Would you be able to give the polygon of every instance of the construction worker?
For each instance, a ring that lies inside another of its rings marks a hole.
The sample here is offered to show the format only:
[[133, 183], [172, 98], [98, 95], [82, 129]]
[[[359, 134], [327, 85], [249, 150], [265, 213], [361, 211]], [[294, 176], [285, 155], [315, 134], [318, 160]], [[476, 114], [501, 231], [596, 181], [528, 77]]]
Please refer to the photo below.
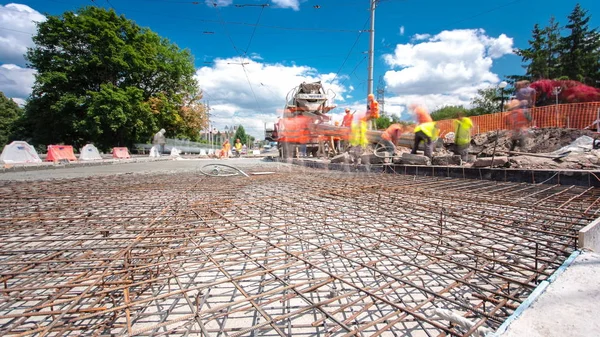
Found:
[[[336, 154], [340, 153], [341, 150], [341, 146], [340, 141], [341, 143], [341, 138], [338, 136], [331, 136], [331, 146], [333, 150], [334, 153]], [[334, 125], [337, 127], [340, 126], [340, 122], [339, 121], [335, 121]]]
[[509, 151], [514, 151], [517, 146], [523, 151], [525, 148], [526, 138], [528, 131], [529, 124], [531, 121], [531, 116], [526, 109], [522, 108], [523, 104], [521, 100], [512, 100], [508, 106], [508, 113], [505, 117], [505, 122], [511, 133], [511, 145]]
[[379, 104], [375, 99], [375, 98], [373, 94], [369, 94], [368, 97], [367, 113], [365, 117], [368, 124], [368, 130], [372, 130], [376, 129], [376, 119], [379, 118]]
[[353, 116], [350, 112], [350, 109], [348, 108], [345, 109], [345, 114], [342, 121], [342, 127], [351, 127]]
[[225, 140], [222, 146], [222, 148], [219, 155], [219, 159], [228, 158], [229, 156], [229, 152], [231, 148], [231, 146], [229, 142], [229, 140]]
[[356, 121], [352, 121], [350, 137], [349, 141], [351, 146], [351, 153], [357, 163], [359, 157], [360, 157], [366, 148], [368, 144], [367, 134], [367, 119], [365, 115]]
[[381, 137], [382, 138], [381, 142], [384, 146], [391, 157], [395, 155], [396, 144], [398, 143], [399, 138], [402, 133], [405, 127], [400, 124], [396, 123], [389, 126], [383, 133]]
[[468, 159], [468, 150], [470, 145], [471, 139], [471, 130], [473, 126], [473, 121], [469, 118], [464, 116], [462, 112], [457, 113], [457, 119], [453, 120], [455, 136], [454, 141], [454, 145], [452, 148], [452, 152], [456, 155], [460, 155], [462, 160], [466, 162]]
[[410, 104], [409, 109], [413, 111], [416, 120], [418, 124], [425, 123], [433, 121], [429, 113], [425, 107], [415, 104]]
[[241, 139], [236, 139], [236, 143], [234, 145], [235, 150], [237, 154], [237, 156], [241, 155], [242, 149], [242, 144], [240, 140]]
[[425, 156], [431, 159], [432, 157], [432, 150], [434, 142], [438, 139], [439, 135], [439, 127], [435, 121], [424, 123], [418, 125], [414, 130], [415, 134], [414, 144], [412, 149], [411, 154], [417, 154], [418, 147], [421, 142], [425, 142], [425, 147], [424, 152]]

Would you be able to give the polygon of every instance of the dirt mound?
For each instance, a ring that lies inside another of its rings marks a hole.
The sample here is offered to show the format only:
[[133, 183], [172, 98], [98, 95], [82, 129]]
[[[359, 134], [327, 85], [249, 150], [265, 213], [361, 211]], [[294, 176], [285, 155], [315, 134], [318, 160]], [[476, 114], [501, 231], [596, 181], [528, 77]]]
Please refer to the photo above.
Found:
[[[531, 128], [526, 139], [526, 145], [524, 149], [515, 149], [520, 152], [537, 153], [547, 153], [555, 151], [570, 144], [578, 138], [584, 135], [594, 137], [594, 132], [589, 130], [558, 128]], [[478, 156], [491, 156], [494, 151], [494, 147], [496, 144], [496, 153], [510, 150], [511, 140], [511, 131], [503, 130], [497, 132], [495, 131], [475, 135], [472, 139], [470, 151]]]

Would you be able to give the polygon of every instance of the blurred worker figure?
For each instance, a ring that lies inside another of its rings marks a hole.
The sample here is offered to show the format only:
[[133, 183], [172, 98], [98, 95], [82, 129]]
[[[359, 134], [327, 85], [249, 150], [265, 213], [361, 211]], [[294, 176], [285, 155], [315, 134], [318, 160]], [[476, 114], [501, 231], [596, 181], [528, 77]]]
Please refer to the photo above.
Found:
[[[344, 127], [351, 127], [354, 115], [353, 113], [350, 113], [350, 109], [346, 107], [345, 112], [345, 116], [344, 114], [343, 118], [341, 126]], [[340, 144], [341, 148], [345, 148], [344, 149], [348, 147], [349, 143], [347, 140], [342, 140]]]
[[367, 116], [362, 116], [356, 119], [358, 120], [352, 122], [349, 142], [350, 142], [351, 149], [350, 153], [354, 159], [355, 163], [358, 163], [358, 160], [362, 155], [368, 144], [367, 133], [368, 125], [367, 127], [368, 120]]
[[530, 87], [530, 82], [526, 80], [523, 81], [519, 81], [515, 83], [515, 87], [516, 91], [515, 95], [520, 104], [519, 108], [525, 109], [524, 113], [529, 113], [528, 109], [535, 107], [536, 98], [536, 94], [537, 94], [535, 89]]
[[353, 114], [350, 113], [350, 109], [348, 108], [345, 109], [345, 114], [343, 118], [341, 126], [344, 127], [350, 127], [352, 123], [353, 118]]
[[454, 145], [452, 148], [452, 152], [456, 155], [460, 155], [463, 162], [468, 161], [468, 150], [470, 145], [471, 139], [471, 132], [473, 125], [472, 119], [465, 117], [463, 112], [459, 112], [457, 115], [457, 119], [453, 120], [455, 137], [454, 140]]
[[421, 142], [424, 142], [424, 155], [431, 159], [432, 157], [433, 143], [438, 139], [440, 131], [436, 121], [431, 121], [433, 122], [428, 122], [419, 124], [414, 130], [415, 134], [414, 144], [412, 149], [411, 154], [417, 154], [418, 147]]
[[525, 151], [525, 147], [529, 125], [531, 121], [531, 115], [527, 109], [522, 108], [524, 103], [518, 99], [510, 101], [507, 107], [508, 112], [504, 119], [506, 125], [510, 131], [511, 135], [511, 145], [509, 151], [514, 151], [517, 146], [521, 151]]
[[229, 152], [231, 149], [231, 144], [230, 146], [229, 140], [225, 140], [222, 146], [222, 148], [220, 152], [219, 157], [221, 159], [225, 158], [225, 159], [229, 157]]
[[415, 117], [417, 124], [425, 123], [433, 121], [427, 109], [423, 106], [415, 104], [410, 104], [409, 108], [413, 113]]
[[367, 112], [365, 116], [367, 124], [369, 130], [375, 130], [376, 128], [376, 119], [379, 118], [379, 104], [375, 99], [374, 95], [373, 94], [369, 94], [367, 98], [368, 100], [367, 108]]
[[160, 155], [164, 154], [166, 141], [165, 134], [166, 133], [165, 129], [162, 129], [154, 135], [153, 140], [153, 145], [157, 145], [159, 154]]
[[240, 156], [242, 152], [242, 144], [240, 140], [241, 139], [236, 139], [236, 143], [234, 144], [234, 148], [236, 152], [236, 156]]
[[[332, 149], [335, 154], [339, 154], [341, 150], [340, 151], [341, 145], [341, 138], [338, 136], [331, 136], [331, 145]], [[339, 121], [335, 121], [334, 125], [337, 127], [341, 126]]]
[[395, 155], [396, 145], [405, 127], [400, 124], [396, 123], [391, 125], [385, 130], [381, 136], [382, 140], [381, 141], [391, 158]]

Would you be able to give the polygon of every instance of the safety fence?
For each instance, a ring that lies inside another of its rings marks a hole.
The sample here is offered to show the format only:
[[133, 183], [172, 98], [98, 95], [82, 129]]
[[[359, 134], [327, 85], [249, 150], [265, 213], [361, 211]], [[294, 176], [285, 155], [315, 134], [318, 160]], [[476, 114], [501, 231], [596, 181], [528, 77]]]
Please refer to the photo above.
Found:
[[[588, 128], [596, 129], [598, 126], [593, 124], [600, 121], [600, 102], [591, 102], [589, 103], [584, 103], [562, 104], [532, 108], [530, 111], [532, 118], [531, 126], [542, 128], [552, 127], [573, 128], [581, 129]], [[507, 128], [505, 117], [509, 114], [506, 112], [497, 113], [470, 117], [474, 125], [474, 133], [484, 133], [490, 131]], [[440, 132], [442, 136], [453, 131], [453, 124], [451, 119], [438, 121]]]

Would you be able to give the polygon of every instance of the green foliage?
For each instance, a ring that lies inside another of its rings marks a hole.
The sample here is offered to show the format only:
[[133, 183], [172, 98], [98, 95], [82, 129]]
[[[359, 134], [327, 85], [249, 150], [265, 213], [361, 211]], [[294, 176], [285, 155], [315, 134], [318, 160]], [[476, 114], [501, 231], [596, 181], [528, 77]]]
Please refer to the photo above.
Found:
[[26, 106], [25, 120], [23, 121], [35, 143], [47, 144], [64, 142], [79, 147], [91, 141], [103, 150], [116, 145], [129, 146], [137, 142], [147, 142], [158, 129], [164, 128], [169, 136], [198, 140], [198, 131], [207, 124], [206, 112], [194, 76], [193, 56], [186, 50], [181, 50], [175, 45], [148, 29], [137, 26], [134, 22], [105, 9], [94, 7], [86, 7], [75, 12], [66, 12], [59, 16], [48, 16], [47, 21], [38, 24], [38, 33], [32, 38], [36, 46], [28, 50], [26, 57], [31, 67], [37, 69], [36, 80], [31, 97]]
[[462, 106], [446, 106], [432, 112], [431, 116], [434, 121], [437, 121], [447, 119], [452, 119], [457, 118], [458, 114], [461, 113], [465, 116], [470, 116], [472, 111]]
[[23, 112], [21, 108], [11, 99], [6, 97], [4, 93], [0, 92], [0, 150], [5, 145], [9, 143], [10, 139], [10, 135], [13, 133], [16, 126], [15, 122], [22, 116]]
[[240, 139], [241, 143], [245, 144], [249, 147], [251, 147], [251, 146], [254, 141], [254, 137], [253, 137], [246, 133], [244, 127], [240, 124], [237, 129], [233, 138], [233, 142], [234, 144], [236, 139]]
[[578, 3], [568, 17], [568, 22], [565, 28], [569, 31], [569, 35], [562, 37], [560, 40], [561, 47], [560, 60], [562, 75], [569, 77], [570, 79], [593, 85], [596, 85], [595, 81], [600, 79], [600, 33], [595, 29], [589, 28], [589, 22], [591, 18], [588, 14], [588, 11], [583, 9]]
[[379, 130], [384, 130], [386, 129], [392, 124], [392, 120], [389, 116], [385, 114], [382, 114], [375, 120], [376, 124], [376, 128]]
[[529, 42], [529, 48], [514, 51], [522, 58], [527, 73], [523, 76], [513, 76], [515, 80], [527, 79], [533, 81], [540, 79], [566, 79], [576, 80], [596, 87], [600, 77], [600, 34], [596, 28], [589, 28], [589, 22], [592, 16], [577, 3], [574, 9], [568, 17], [568, 23], [562, 28], [553, 16], [550, 19], [547, 26], [542, 29], [537, 23], [532, 30], [532, 38]]
[[[500, 90], [496, 87], [492, 87], [484, 89], [479, 89], [477, 92], [477, 96], [471, 101], [472, 107], [469, 115], [473, 116], [478, 115], [490, 114], [493, 113], [500, 112], [501, 109], [499, 100], [501, 100], [501, 94]], [[506, 90], [503, 95], [506, 99]]]

